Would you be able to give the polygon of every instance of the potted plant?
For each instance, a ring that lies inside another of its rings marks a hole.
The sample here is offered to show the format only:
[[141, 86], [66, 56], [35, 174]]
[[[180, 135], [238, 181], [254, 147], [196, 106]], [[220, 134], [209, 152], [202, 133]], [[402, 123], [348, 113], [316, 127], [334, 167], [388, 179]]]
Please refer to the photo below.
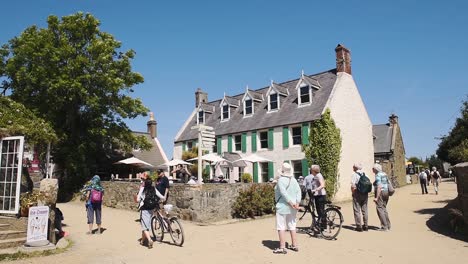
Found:
[[33, 192], [28, 192], [20, 194], [20, 216], [24, 217], [28, 217], [29, 213], [29, 208], [33, 206], [37, 206], [38, 202], [43, 196], [39, 191], [31, 191]]
[[246, 183], [250, 183], [252, 182], [252, 178], [251, 174], [247, 173], [243, 173], [241, 177], [242, 182]]

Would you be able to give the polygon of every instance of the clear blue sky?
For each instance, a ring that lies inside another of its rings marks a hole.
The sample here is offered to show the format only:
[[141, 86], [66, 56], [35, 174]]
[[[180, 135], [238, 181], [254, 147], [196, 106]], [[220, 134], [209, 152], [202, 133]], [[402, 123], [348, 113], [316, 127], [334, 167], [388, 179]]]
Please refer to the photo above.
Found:
[[[251, 90], [267, 86], [271, 79], [281, 82], [299, 77], [302, 68], [308, 75], [335, 67], [334, 47], [341, 42], [352, 51], [352, 65], [353, 75], [373, 124], [386, 123], [391, 112], [399, 115], [407, 156], [425, 157], [434, 153], [438, 143], [435, 138], [447, 133], [453, 125], [463, 100], [468, 93], [468, 1], [374, 1], [274, 1], [270, 0], [226, 1], [120, 1], [113, 0], [87, 1], [60, 1], [56, 0], [26, 1], [17, 0], [2, 3], [0, 43], [5, 43], [31, 25], [46, 26], [47, 15], [65, 16], [80, 11], [93, 13], [101, 22], [101, 30], [111, 33], [123, 43], [123, 49], [134, 49], [137, 54], [133, 62], [134, 70], [143, 74], [145, 82], [137, 87], [133, 96], [142, 98], [144, 104], [154, 112], [158, 123], [158, 135], [167, 154], [171, 158], [174, 137], [194, 107], [194, 92], [198, 86], [208, 92], [209, 100], [219, 99], [225, 92], [232, 95], [242, 93], [248, 84]], [[146, 117], [127, 122], [133, 130], [146, 131]]]

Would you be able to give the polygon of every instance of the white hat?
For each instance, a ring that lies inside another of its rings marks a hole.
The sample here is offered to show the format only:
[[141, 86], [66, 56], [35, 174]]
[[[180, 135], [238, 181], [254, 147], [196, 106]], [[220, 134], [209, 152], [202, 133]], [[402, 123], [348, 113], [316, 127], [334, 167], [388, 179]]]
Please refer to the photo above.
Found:
[[288, 163], [283, 163], [282, 167], [279, 171], [278, 169], [278, 173], [282, 176], [290, 177], [293, 176], [292, 169], [291, 165]]

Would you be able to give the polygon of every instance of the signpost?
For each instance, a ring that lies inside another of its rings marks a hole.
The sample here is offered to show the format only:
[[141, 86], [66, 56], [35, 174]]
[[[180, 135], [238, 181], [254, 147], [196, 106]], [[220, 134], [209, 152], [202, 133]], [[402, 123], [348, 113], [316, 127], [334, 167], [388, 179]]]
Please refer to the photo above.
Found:
[[49, 210], [49, 206], [36, 206], [29, 208], [29, 213], [27, 231], [27, 244], [32, 245], [45, 245], [49, 243], [47, 239], [48, 230]]
[[190, 128], [193, 129], [197, 129], [198, 131], [198, 143], [199, 141], [198, 150], [198, 184], [202, 184], [203, 179], [202, 178], [202, 156], [203, 150], [211, 150], [212, 148], [215, 144], [215, 134], [214, 129], [215, 128], [199, 124], [201, 125], [194, 126]]

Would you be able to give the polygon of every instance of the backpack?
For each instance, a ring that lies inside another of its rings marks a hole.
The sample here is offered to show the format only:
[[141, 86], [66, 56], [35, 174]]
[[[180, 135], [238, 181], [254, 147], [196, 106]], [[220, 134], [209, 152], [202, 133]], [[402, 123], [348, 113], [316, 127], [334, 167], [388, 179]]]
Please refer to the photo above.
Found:
[[102, 192], [94, 189], [92, 189], [91, 192], [91, 203], [101, 203], [102, 201]]
[[390, 178], [387, 175], [388, 191], [389, 196], [392, 196], [395, 192], [395, 190]]
[[368, 177], [366, 176], [364, 172], [361, 174], [358, 173], [360, 176], [359, 180], [356, 186], [357, 190], [361, 193], [363, 194], [367, 194], [372, 191], [372, 184]]
[[158, 202], [159, 200], [153, 187], [150, 190], [145, 193], [145, 197], [143, 201], [143, 206], [139, 209], [144, 210], [153, 210], [158, 206]]
[[434, 171], [432, 177], [437, 180], [440, 176], [439, 172], [438, 171]]

